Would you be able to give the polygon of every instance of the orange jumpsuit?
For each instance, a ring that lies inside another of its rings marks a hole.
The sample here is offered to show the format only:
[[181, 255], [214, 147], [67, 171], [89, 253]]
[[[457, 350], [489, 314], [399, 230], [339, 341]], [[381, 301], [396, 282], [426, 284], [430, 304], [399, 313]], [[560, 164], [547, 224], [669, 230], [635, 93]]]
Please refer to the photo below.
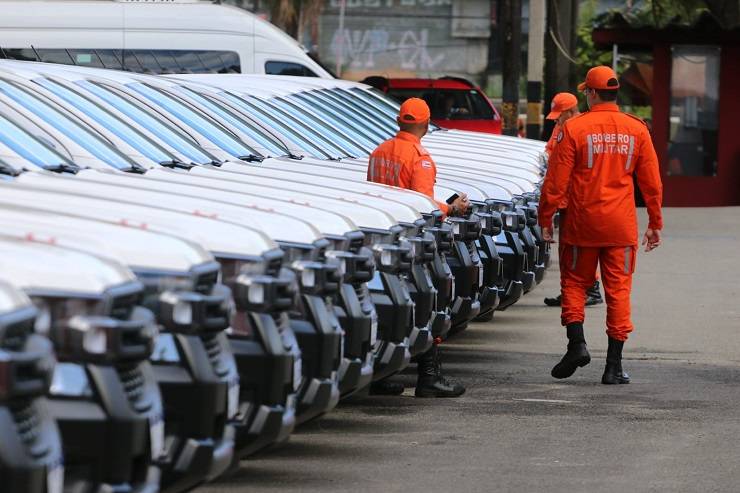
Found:
[[[420, 192], [434, 200], [434, 186], [436, 179], [436, 166], [428, 152], [421, 144], [420, 139], [410, 133], [400, 130], [395, 137], [380, 144], [370, 156], [367, 174], [368, 181], [390, 185]], [[442, 213], [447, 214], [449, 207], [447, 203], [436, 201]]]
[[560, 240], [560, 258], [563, 325], [585, 321], [585, 290], [593, 284], [596, 267], [600, 264], [607, 305], [607, 335], [624, 342], [633, 328], [630, 316], [631, 281], [635, 266], [638, 236], [633, 179], [634, 174], [646, 203], [649, 216], [649, 229], [663, 229], [661, 212], [662, 188], [657, 157], [646, 125], [642, 120], [621, 112], [613, 102], [594, 105], [591, 110], [567, 121], [556, 137], [557, 144], [550, 159], [539, 205], [539, 222], [544, 227], [552, 227], [552, 217], [565, 198], [568, 206], [561, 223]]

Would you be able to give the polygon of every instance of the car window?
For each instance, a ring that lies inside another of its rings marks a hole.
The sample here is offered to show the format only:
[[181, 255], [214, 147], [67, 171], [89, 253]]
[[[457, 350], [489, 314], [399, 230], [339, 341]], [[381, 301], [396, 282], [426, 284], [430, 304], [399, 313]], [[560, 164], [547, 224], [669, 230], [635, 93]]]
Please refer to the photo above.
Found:
[[179, 132], [150, 113], [143, 110], [133, 103], [104, 86], [84, 80], [75, 83], [82, 88], [98, 97], [146, 129], [154, 135], [188, 158], [192, 163], [207, 164], [213, 162], [214, 158], [206, 153]]
[[91, 132], [75, 121], [65, 116], [51, 105], [25, 90], [8, 81], [0, 80], [0, 91], [43, 121], [49, 124], [58, 131], [74, 141], [102, 162], [119, 169], [129, 169], [137, 166], [124, 155], [113, 148], [110, 144]]
[[160, 90], [143, 83], [136, 82], [125, 85], [180, 119], [210, 140], [219, 147], [233, 156], [240, 158], [258, 154], [255, 150], [250, 148], [243, 142], [183, 103]]
[[[394, 99], [382, 92], [374, 88], [366, 88], [355, 87], [348, 90], [342, 90], [385, 113], [387, 116], [395, 121], [401, 105]], [[430, 131], [440, 130], [439, 126], [431, 122], [430, 125]]]
[[155, 162], [160, 163], [166, 161], [172, 161], [174, 157], [129, 125], [125, 123], [103, 108], [75, 92], [51, 80], [44, 78], [38, 78], [33, 81], [40, 85], [64, 100], [72, 106], [86, 115], [130, 145], [143, 155]]
[[265, 63], [265, 73], [271, 75], [307, 76], [308, 77], [317, 77], [319, 76], [307, 67], [299, 63], [279, 61], [269, 61]]
[[[356, 114], [348, 110], [346, 106], [339, 104], [316, 91], [297, 93], [296, 97], [303, 97], [314, 103], [316, 107], [322, 108], [325, 113], [334, 115], [341, 120], [344, 126], [338, 128], [343, 128], [348, 134], [353, 136], [358, 141], [363, 143], [370, 149], [374, 149], [376, 145], [383, 141], [387, 136], [373, 125], [369, 125], [365, 122], [362, 124], [358, 123], [358, 119]], [[355, 132], [348, 132], [351, 128]]]
[[22, 48], [1, 48], [0, 58], [4, 58], [28, 61], [38, 61], [70, 65], [89, 66], [130, 71], [140, 73], [160, 74], [165, 73], [241, 73], [241, 68], [238, 54], [232, 51], [200, 50], [161, 50], [149, 49], [127, 50], [104, 49]]
[[16, 153], [31, 163], [39, 167], [54, 166], [61, 163], [70, 164], [68, 160], [51, 149], [45, 144], [31, 135], [4, 116], [0, 114], [0, 141]]

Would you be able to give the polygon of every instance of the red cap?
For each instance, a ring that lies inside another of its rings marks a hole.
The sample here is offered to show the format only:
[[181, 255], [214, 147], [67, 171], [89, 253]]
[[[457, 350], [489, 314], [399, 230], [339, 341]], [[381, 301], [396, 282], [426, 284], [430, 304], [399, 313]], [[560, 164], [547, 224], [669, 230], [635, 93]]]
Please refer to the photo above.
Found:
[[399, 116], [400, 121], [406, 123], [422, 123], [427, 122], [430, 118], [430, 110], [427, 104], [423, 99], [413, 97], [404, 101], [400, 107]]
[[578, 101], [576, 96], [570, 93], [564, 92], [555, 95], [551, 103], [551, 110], [545, 119], [554, 120], [558, 119], [562, 112], [572, 109], [578, 105]]
[[598, 66], [590, 69], [587, 74], [585, 81], [578, 85], [578, 92], [582, 91], [586, 88], [602, 90], [617, 90], [620, 86], [615, 73], [609, 66]]

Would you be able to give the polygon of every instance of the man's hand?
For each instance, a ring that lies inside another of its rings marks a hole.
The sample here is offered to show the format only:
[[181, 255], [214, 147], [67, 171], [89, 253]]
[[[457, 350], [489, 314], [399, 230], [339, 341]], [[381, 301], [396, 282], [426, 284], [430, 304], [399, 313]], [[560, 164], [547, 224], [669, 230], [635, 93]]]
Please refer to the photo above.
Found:
[[546, 227], [542, 227], [541, 229], [543, 238], [544, 241], [550, 243], [554, 243], [553, 234], [553, 232], [551, 228]]
[[661, 245], [661, 231], [657, 229], [652, 229], [648, 228], [645, 233], [641, 244], [645, 246], [645, 252], [649, 252], [653, 250]]
[[470, 203], [465, 193], [460, 193], [456, 199], [449, 205], [451, 206], [450, 215], [461, 215], [465, 213], [470, 205]]

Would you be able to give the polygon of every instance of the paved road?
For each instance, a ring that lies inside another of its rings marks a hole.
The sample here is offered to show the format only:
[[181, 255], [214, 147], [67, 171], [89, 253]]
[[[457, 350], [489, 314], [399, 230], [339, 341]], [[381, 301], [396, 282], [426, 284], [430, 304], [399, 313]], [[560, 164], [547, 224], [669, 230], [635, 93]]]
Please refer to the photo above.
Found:
[[[631, 386], [607, 387], [599, 384], [607, 340], [603, 332], [604, 307], [589, 308], [586, 326], [593, 362], [567, 381], [554, 381], [548, 374], [565, 346], [558, 310], [542, 306], [542, 298], [558, 290], [555, 268], [538, 288], [510, 310], [497, 314], [493, 323], [475, 325], [445, 346], [445, 370], [468, 385], [468, 393], [459, 400], [420, 400], [409, 396], [359, 399], [302, 428], [286, 446], [245, 462], [237, 475], [202, 489], [203, 493], [278, 491], [326, 492], [331, 491], [475, 492], [492, 491], [604, 492], [649, 491], [691, 492], [740, 490], [740, 309], [737, 280], [740, 275], [740, 208], [717, 209], [669, 209], [666, 214], [666, 245], [656, 252], [639, 255], [633, 303], [636, 332], [625, 347], [625, 367], [634, 378]], [[413, 386], [413, 373], [398, 377]]]

